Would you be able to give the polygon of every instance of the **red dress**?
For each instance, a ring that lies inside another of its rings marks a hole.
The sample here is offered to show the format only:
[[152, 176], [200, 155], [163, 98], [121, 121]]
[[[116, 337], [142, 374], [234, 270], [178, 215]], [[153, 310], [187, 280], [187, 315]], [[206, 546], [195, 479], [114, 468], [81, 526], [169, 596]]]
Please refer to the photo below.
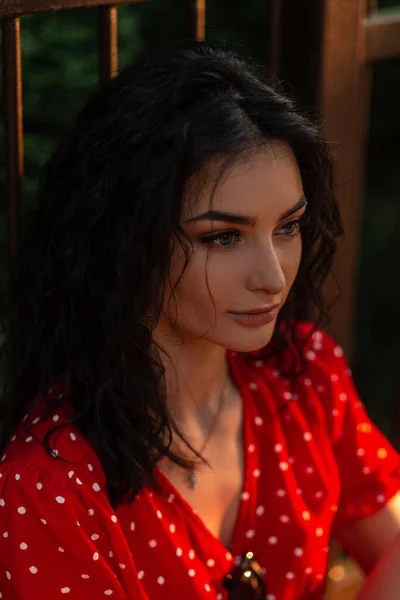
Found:
[[[213, 600], [226, 598], [221, 582], [237, 557], [251, 549], [265, 571], [268, 600], [293, 600], [301, 598], [322, 598], [326, 576], [328, 545], [331, 534], [339, 536], [339, 527], [378, 512], [399, 489], [399, 456], [371, 422], [358, 398], [342, 350], [327, 335], [317, 330], [306, 349], [307, 373], [293, 381], [285, 378], [274, 368], [272, 361], [250, 361], [247, 356], [228, 351], [228, 358], [244, 403], [245, 473], [240, 508], [229, 550], [209, 532], [201, 520], [164, 476], [156, 469], [160, 490], [143, 489], [131, 504], [120, 506], [114, 513], [103, 490], [105, 483], [103, 470], [94, 452], [76, 428], [69, 426], [61, 429], [53, 449], [69, 463], [48, 455], [36, 438], [42, 438], [50, 425], [37, 417], [32, 420], [32, 434], [11, 440], [2, 460], [0, 477], [0, 597], [7, 600], [36, 600], [66, 598], [73, 600], [99, 599], [110, 596], [115, 600]], [[49, 423], [61, 422], [63, 415], [59, 410]], [[277, 414], [277, 408], [287, 403], [287, 407]]]

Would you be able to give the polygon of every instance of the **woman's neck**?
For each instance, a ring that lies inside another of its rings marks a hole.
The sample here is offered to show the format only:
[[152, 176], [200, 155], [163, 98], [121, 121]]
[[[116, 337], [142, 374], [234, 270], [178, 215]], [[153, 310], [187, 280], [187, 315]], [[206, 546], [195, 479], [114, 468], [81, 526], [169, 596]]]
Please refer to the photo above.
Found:
[[221, 396], [226, 388], [232, 386], [231, 377], [225, 348], [203, 339], [184, 345], [170, 343], [165, 339], [158, 339], [157, 343], [162, 347], [166, 354], [162, 354], [165, 371], [167, 405], [172, 417], [183, 430], [191, 429], [195, 424], [196, 428], [207, 430], [210, 422], [219, 410], [221, 402]]

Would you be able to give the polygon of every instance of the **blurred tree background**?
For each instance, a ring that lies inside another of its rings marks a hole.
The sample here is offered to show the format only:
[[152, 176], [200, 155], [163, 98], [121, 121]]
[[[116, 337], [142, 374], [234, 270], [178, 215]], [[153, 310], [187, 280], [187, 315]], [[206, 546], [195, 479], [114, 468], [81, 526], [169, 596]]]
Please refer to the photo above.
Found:
[[[371, 416], [392, 440], [397, 437], [395, 396], [400, 366], [399, 346], [400, 338], [399, 302], [400, 228], [400, 67], [398, 59], [381, 63], [375, 66], [365, 190], [365, 210], [362, 226], [363, 235], [360, 256], [360, 271], [357, 316], [356, 355], [352, 364], [357, 385]], [[21, 17], [24, 120], [25, 172], [23, 194], [25, 206], [34, 202], [39, 171], [57, 142], [65, 135], [81, 106], [97, 86], [97, 9], [85, 9]], [[139, 51], [175, 40], [187, 39], [186, 0], [155, 0], [143, 4], [122, 6], [118, 9], [119, 67], [132, 60]], [[265, 23], [268, 16], [268, 0], [209, 0], [207, 10], [207, 39], [223, 40], [235, 46], [238, 52], [260, 64], [265, 63], [268, 45], [265, 33]], [[4, 199], [4, 151], [3, 128], [0, 128], [0, 197]], [[0, 216], [0, 241], [4, 250], [5, 228], [5, 204], [3, 200]], [[397, 0], [380, 0], [381, 11], [400, 4]]]

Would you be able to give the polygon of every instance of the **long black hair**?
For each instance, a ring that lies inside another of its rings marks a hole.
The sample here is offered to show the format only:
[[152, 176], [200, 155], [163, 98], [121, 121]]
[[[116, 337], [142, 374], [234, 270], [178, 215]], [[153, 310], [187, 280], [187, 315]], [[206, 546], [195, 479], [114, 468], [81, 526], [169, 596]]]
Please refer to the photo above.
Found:
[[[48, 161], [40, 182], [37, 207], [26, 221], [26, 230], [12, 270], [3, 311], [5, 378], [1, 402], [1, 445], [3, 449], [18, 424], [55, 381], [69, 382], [69, 394], [59, 396], [58, 405], [69, 402], [74, 410], [71, 419], [96, 449], [106, 474], [108, 493], [113, 505], [132, 498], [151, 477], [153, 466], [163, 454], [182, 466], [190, 464], [170, 449], [174, 424], [167, 410], [163, 370], [152, 340], [152, 327], [164, 301], [164, 287], [169, 275], [172, 239], [183, 246], [188, 264], [191, 250], [180, 227], [182, 201], [188, 180], [217, 157], [225, 159], [225, 165], [277, 140], [290, 145], [299, 165], [308, 206], [308, 224], [303, 233], [303, 252], [298, 275], [267, 352], [279, 353], [290, 344], [297, 348], [296, 322], [304, 316], [305, 306], [313, 302], [322, 316], [325, 312], [320, 289], [332, 265], [336, 237], [341, 231], [340, 219], [332, 188], [332, 168], [329, 147], [314, 124], [299, 112], [292, 100], [284, 96], [260, 74], [226, 48], [204, 43], [189, 43], [136, 60], [100, 90], [81, 111], [70, 134]], [[153, 318], [147, 317], [151, 305]]]

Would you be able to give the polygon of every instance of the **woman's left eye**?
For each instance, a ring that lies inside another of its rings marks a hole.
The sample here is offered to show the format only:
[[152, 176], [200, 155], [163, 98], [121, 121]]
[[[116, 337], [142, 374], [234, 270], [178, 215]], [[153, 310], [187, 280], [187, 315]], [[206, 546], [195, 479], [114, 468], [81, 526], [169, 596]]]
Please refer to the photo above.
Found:
[[280, 228], [276, 230], [278, 233], [278, 235], [282, 235], [290, 237], [297, 237], [298, 234], [299, 236], [300, 230], [300, 223], [299, 219], [297, 219], [287, 223]]
[[208, 245], [212, 247], [230, 248], [236, 243], [240, 240], [240, 233], [237, 231], [226, 231], [214, 235], [200, 238], [200, 240], [203, 244]]

